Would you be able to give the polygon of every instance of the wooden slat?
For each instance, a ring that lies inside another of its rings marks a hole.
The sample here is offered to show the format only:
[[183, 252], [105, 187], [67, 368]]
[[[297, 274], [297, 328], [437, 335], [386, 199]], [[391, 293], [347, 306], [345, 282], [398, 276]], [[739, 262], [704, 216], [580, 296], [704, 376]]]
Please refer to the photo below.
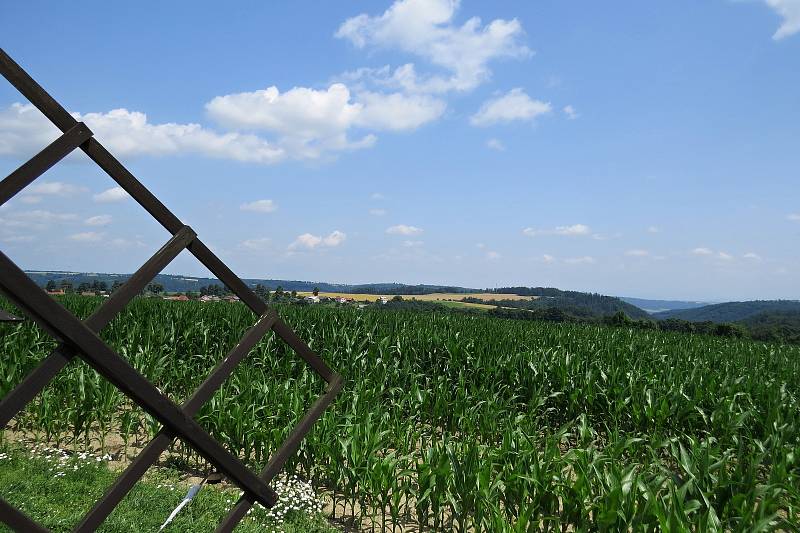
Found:
[[14, 531], [23, 533], [50, 533], [49, 530], [40, 525], [31, 519], [26, 515], [9, 504], [4, 499], [0, 498], [0, 521], [4, 523]]
[[24, 96], [64, 133], [76, 124], [77, 120], [73, 117], [16, 63], [4, 50], [0, 47], [0, 73]]
[[[316, 400], [316, 401], [292, 431], [282, 445], [270, 459], [268, 463], [261, 473], [260, 478], [267, 483], [271, 483], [274, 478], [283, 467], [290, 456], [295, 453], [303, 439], [317, 420], [334, 399], [342, 387], [342, 379], [338, 374], [334, 374], [325, 394]], [[251, 495], [245, 492], [216, 529], [216, 533], [230, 533], [240, 521], [245, 517], [247, 512], [256, 501]]]
[[23, 322], [25, 320], [15, 316], [9, 313], [4, 310], [0, 309], [0, 322], [13, 323]]
[[[158, 433], [136, 457], [74, 529], [76, 533], [90, 532], [96, 530], [160, 456], [169, 447], [176, 435], [164, 427]], [[232, 373], [238, 365], [272, 326], [277, 317], [275, 311], [270, 311], [245, 333], [241, 340], [215, 368], [192, 396], [182, 406], [183, 413], [192, 418]]]
[[[174, 259], [197, 236], [189, 226], [185, 226], [175, 235], [145, 263], [84, 322], [93, 332], [99, 332], [124, 308], [131, 299], [142, 291], [150, 281]], [[16, 414], [47, 386], [47, 384], [75, 357], [75, 351], [63, 343], [57, 347], [13, 389], [0, 400], [0, 428], [5, 427]]]
[[277, 498], [273, 490], [269, 487], [235, 457], [228, 452], [200, 426], [121, 357], [112, 350], [92, 331], [42, 290], [4, 254], [0, 251], [0, 283], [5, 291], [15, 299], [20, 307], [34, 319], [53, 330], [59, 337], [71, 345], [86, 362], [154, 417], [185, 441], [246, 491], [252, 492], [259, 501], [268, 507], [274, 504]]
[[[122, 391], [165, 425], [164, 431], [179, 436], [241, 487], [250, 503], [257, 500], [270, 507], [276, 496], [271, 489], [225, 450], [182, 411], [97, 337], [95, 332], [100, 330], [132, 296], [125, 290], [108, 307], [104, 306], [84, 324], [47, 296], [0, 251], [0, 288], [19, 306], [48, 332], [65, 343], [44, 361], [39, 380], [46, 383], [75, 355], [79, 355]], [[328, 382], [328, 390], [311, 408], [278, 451], [262, 473], [262, 477], [272, 478], [296, 450], [304, 436], [341, 389], [341, 380], [276, 314], [268, 315], [269, 307], [209, 249], [194, 236], [188, 246], [190, 252], [262, 319], [269, 315], [269, 326]], [[80, 148], [174, 236], [183, 230], [183, 224], [115, 158], [97, 141], [91, 137], [79, 143]], [[0, 48], [0, 72], [36, 107], [64, 133], [83, 131], [74, 118]], [[43, 155], [38, 161], [31, 162], [0, 189], [0, 199], [11, 197], [57, 161]], [[219, 386], [223, 375], [233, 370], [237, 363], [231, 363], [229, 368], [224, 361], [204, 383], [190, 402], [211, 390]], [[230, 515], [220, 527], [232, 529], [241, 517], [233, 519]], [[15, 402], [26, 398], [37, 387], [32, 387], [26, 394], [18, 396]], [[0, 404], [0, 415], [4, 403], [8, 400], [8, 395]], [[15, 515], [20, 513], [3, 502]], [[184, 404], [184, 409], [196, 406]], [[51, 156], [59, 151], [53, 148]]]
[[91, 130], [82, 122], [78, 122], [32, 158], [14, 171], [0, 182], [0, 207], [37, 178], [92, 136]]

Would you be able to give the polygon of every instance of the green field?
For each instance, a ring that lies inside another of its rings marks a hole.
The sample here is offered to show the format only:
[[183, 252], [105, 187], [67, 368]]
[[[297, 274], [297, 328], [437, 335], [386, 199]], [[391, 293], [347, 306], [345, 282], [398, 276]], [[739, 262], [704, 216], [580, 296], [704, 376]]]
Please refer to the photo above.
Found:
[[[279, 312], [347, 381], [339, 398], [314, 428], [287, 467], [333, 498], [334, 513], [384, 530], [421, 524], [441, 530], [535, 531], [620, 530], [718, 531], [795, 530], [800, 523], [800, 348], [721, 338], [585, 325], [516, 321], [442, 311], [429, 313], [317, 306], [281, 306]], [[137, 299], [101, 336], [175, 401], [184, 400], [255, 318], [243, 305]], [[302, 411], [322, 389], [321, 381], [271, 336], [262, 342], [200, 414], [197, 421], [254, 467], [261, 467]], [[14, 423], [14, 430], [33, 432], [58, 446], [95, 446], [101, 437], [134, 448], [159, 428], [84, 364], [72, 364]], [[0, 395], [4, 395], [55, 345], [46, 335], [27, 323], [22, 326], [0, 325]], [[87, 316], [102, 299], [67, 297], [60, 301], [81, 316]], [[176, 446], [172, 455], [186, 465], [199, 461], [191, 452]]]

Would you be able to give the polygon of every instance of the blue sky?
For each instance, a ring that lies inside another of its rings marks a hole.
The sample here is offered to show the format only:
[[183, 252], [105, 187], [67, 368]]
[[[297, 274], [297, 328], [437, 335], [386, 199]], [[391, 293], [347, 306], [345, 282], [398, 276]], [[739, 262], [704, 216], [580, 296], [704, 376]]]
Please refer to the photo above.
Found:
[[[617, 2], [464, 2], [407, 0], [398, 2], [246, 3], [221, 8], [219, 3], [17, 3], [0, 5], [1, 45], [71, 112], [78, 114], [116, 156], [242, 276], [346, 282], [446, 283], [477, 287], [540, 285], [629, 296], [698, 299], [800, 298], [800, 0]], [[43, 175], [29, 190], [0, 209], [0, 247], [24, 268], [132, 273], [169, 236], [80, 153]], [[6, 175], [55, 136], [55, 132], [6, 82], [0, 83], [0, 174]], [[187, 255], [176, 260], [166, 272], [204, 275], [206, 271]]]

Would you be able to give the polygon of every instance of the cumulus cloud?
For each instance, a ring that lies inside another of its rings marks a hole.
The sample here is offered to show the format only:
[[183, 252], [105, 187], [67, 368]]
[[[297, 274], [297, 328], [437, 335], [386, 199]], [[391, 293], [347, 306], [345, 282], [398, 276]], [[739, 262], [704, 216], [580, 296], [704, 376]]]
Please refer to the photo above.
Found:
[[495, 138], [491, 138], [486, 142], [486, 146], [490, 149], [497, 151], [505, 151], [506, 149], [505, 145], [499, 140]]
[[323, 237], [314, 235], [309, 233], [305, 233], [297, 237], [289, 246], [289, 250], [304, 249], [310, 250], [320, 247], [335, 247], [346, 241], [346, 234], [338, 230], [335, 230], [327, 236]]
[[556, 261], [555, 257], [549, 254], [543, 254], [542, 257], [542, 261], [548, 264], [552, 264]]
[[93, 195], [93, 201], [100, 203], [110, 203], [123, 201], [131, 196], [121, 187], [117, 186], [105, 190], [99, 193]]
[[356, 121], [356, 125], [364, 128], [395, 131], [412, 130], [439, 118], [445, 111], [446, 103], [440, 99], [424, 95], [407, 95], [399, 93], [386, 94], [366, 91], [358, 94], [357, 98], [361, 111]]
[[489, 61], [501, 58], [521, 58], [530, 56], [533, 52], [520, 41], [524, 32], [518, 20], [495, 19], [484, 26], [479, 18], [473, 17], [460, 26], [454, 24], [453, 20], [460, 5], [459, 0], [397, 0], [383, 14], [376, 16], [362, 14], [348, 19], [340, 25], [334, 36], [349, 41], [358, 48], [372, 47], [401, 50], [424, 59], [430, 63], [447, 71], [447, 75], [418, 76], [412, 63], [401, 66], [387, 78], [387, 82], [392, 82], [409, 92], [442, 92], [454, 90], [463, 91], [470, 90], [490, 78]]
[[[62, 182], [55, 181], [51, 182], [44, 181], [32, 184], [24, 189], [20, 197], [20, 201], [27, 204], [35, 204], [41, 202], [43, 198], [47, 196], [68, 197], [86, 191], [86, 188]], [[0, 138], [4, 134], [0, 131]]]
[[[150, 123], [145, 113], [119, 108], [107, 112], [71, 113], [76, 119], [86, 122], [97, 138], [115, 155], [129, 157], [145, 155], [158, 156], [187, 153], [194, 153], [211, 157], [258, 163], [275, 163], [285, 158], [284, 150], [254, 135], [235, 132], [218, 133], [193, 123], [185, 124], [172, 123], [156, 124]], [[61, 134], [39, 111], [29, 104], [13, 104], [0, 112], [0, 155], [19, 155], [37, 151]]]
[[733, 260], [733, 256], [725, 252], [721, 251], [717, 253], [717, 255], [719, 259], [726, 261], [728, 261]]
[[240, 243], [240, 248], [242, 248], [251, 251], [263, 251], [269, 248], [272, 242], [270, 238], [266, 237], [259, 238], [247, 239]]
[[5, 212], [0, 218], [0, 228], [7, 231], [26, 230], [42, 231], [57, 223], [63, 223], [72, 222], [78, 220], [78, 215], [71, 213], [61, 213], [38, 209], [29, 211], [15, 211]]
[[499, 123], [505, 123], [513, 121], [532, 121], [538, 116], [549, 113], [552, 108], [550, 103], [532, 99], [520, 88], [515, 88], [505, 94], [486, 101], [481, 107], [470, 119], [471, 125], [483, 127]]
[[400, 224], [389, 227], [385, 230], [387, 234], [401, 235], [410, 236], [419, 234], [424, 231], [420, 228], [409, 225]]
[[753, 252], [746, 252], [742, 257], [746, 259], [758, 262], [762, 262], [762, 257], [759, 255]]
[[581, 236], [590, 234], [590, 230], [589, 226], [582, 224], [573, 224], [575, 225], [563, 226], [558, 226], [552, 229], [538, 229], [530, 227], [523, 229], [523, 234], [532, 237], [547, 235], [570, 236]]
[[35, 183], [25, 189], [25, 191], [35, 195], [71, 196], [80, 193], [85, 192], [86, 188], [77, 186], [70, 184], [56, 181], [50, 182], [45, 181], [40, 183]]
[[781, 24], [777, 31], [773, 34], [773, 39], [779, 40], [792, 35], [800, 31], [800, 0], [764, 0], [766, 4], [776, 12], [782, 19]]
[[270, 199], [262, 199], [251, 202], [242, 204], [240, 207], [240, 210], [247, 211], [263, 213], [269, 213], [273, 212], [277, 209], [277, 205]]
[[569, 120], [573, 120], [579, 117], [579, 115], [575, 109], [572, 105], [566, 105], [563, 109], [563, 111], [566, 116]]
[[794, 213], [787, 215], [787, 219], [791, 221], [800, 221], [800, 213]]
[[660, 232], [660, 228], [652, 225], [647, 228], [647, 232], [653, 234], [658, 233]]
[[[185, 124], [171, 123], [156, 124], [149, 122], [146, 114], [121, 108], [104, 113], [71, 113], [74, 117], [87, 123], [97, 138], [114, 154], [123, 157], [193, 154], [260, 164], [272, 164], [288, 159], [315, 159], [327, 152], [362, 149], [374, 145], [376, 138], [373, 131], [406, 131], [415, 129], [440, 117], [447, 107], [443, 100], [426, 95], [412, 95], [363, 91], [354, 97], [345, 85], [337, 83], [319, 90], [298, 86], [283, 93], [273, 86], [263, 90], [218, 96], [205, 105], [209, 116], [225, 128], [236, 131], [218, 132], [194, 123]], [[13, 104], [0, 112], [0, 155], [27, 155], [37, 152], [61, 133], [31, 104]], [[274, 142], [261, 137], [251, 130], [267, 131], [275, 137]], [[358, 130], [358, 138], [351, 139], [349, 133]]]
[[104, 226], [110, 224], [112, 220], [112, 215], [96, 215], [98, 216], [93, 216], [86, 219], [84, 221], [85, 224], [91, 226]]
[[706, 256], [713, 255], [713, 251], [708, 248], [704, 247], [698, 247], [692, 250], [692, 254], [700, 256]]
[[354, 97], [347, 86], [341, 83], [334, 83], [326, 89], [296, 87], [281, 93], [275, 85], [266, 89], [215, 97], [205, 105], [210, 117], [225, 127], [242, 129], [267, 131], [276, 135], [279, 144], [296, 158], [317, 158], [327, 151], [354, 150], [373, 146], [377, 138], [373, 133], [359, 133], [359, 138], [351, 139], [349, 134], [354, 130], [389, 131], [413, 130], [440, 117], [447, 105], [441, 100], [423, 95], [388, 94], [365, 91]]
[[90, 232], [83, 232], [70, 235], [68, 239], [78, 242], [90, 243], [91, 242], [97, 242], [101, 241], [103, 237], [103, 233], [88, 231]]

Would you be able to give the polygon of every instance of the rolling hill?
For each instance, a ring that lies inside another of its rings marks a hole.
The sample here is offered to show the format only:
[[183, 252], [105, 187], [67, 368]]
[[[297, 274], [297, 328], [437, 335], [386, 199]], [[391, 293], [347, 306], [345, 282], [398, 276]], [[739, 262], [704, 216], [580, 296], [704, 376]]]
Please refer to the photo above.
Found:
[[[478, 293], [482, 293], [476, 303], [530, 309], [558, 309], [577, 318], [597, 318], [623, 311], [631, 318], [640, 319], [649, 317], [647, 312], [616, 297], [597, 294], [540, 287], [507, 287], [492, 289], [475, 289], [456, 286], [423, 284], [409, 285], [399, 283], [341, 284], [308, 281], [244, 278], [245, 282], [253, 288], [259, 283], [271, 291], [281, 286], [284, 291], [307, 292], [317, 288], [324, 293], [399, 295], [409, 296], [445, 293], [455, 300], [457, 295], [463, 294], [468, 301]], [[76, 288], [82, 283], [105, 282], [109, 288], [116, 282], [123, 282], [131, 275], [125, 274], [91, 273], [56, 271], [25, 271], [39, 285], [44, 287], [51, 279], [58, 285], [66, 279]], [[153, 282], [161, 284], [166, 292], [198, 292], [202, 286], [222, 285], [219, 280], [212, 278], [165, 274], [158, 274]], [[509, 294], [536, 298], [509, 298]]]
[[685, 301], [667, 300], [649, 299], [621, 296], [619, 299], [646, 311], [652, 314], [666, 311], [670, 311], [686, 309], [692, 309], [710, 305], [710, 302]]
[[666, 311], [653, 314], [652, 317], [661, 320], [673, 318], [695, 322], [709, 321], [720, 323], [740, 322], [751, 318], [763, 313], [782, 312], [800, 312], [800, 301], [794, 300], [754, 300], [756, 301], [729, 302], [690, 309], [683, 309]]

